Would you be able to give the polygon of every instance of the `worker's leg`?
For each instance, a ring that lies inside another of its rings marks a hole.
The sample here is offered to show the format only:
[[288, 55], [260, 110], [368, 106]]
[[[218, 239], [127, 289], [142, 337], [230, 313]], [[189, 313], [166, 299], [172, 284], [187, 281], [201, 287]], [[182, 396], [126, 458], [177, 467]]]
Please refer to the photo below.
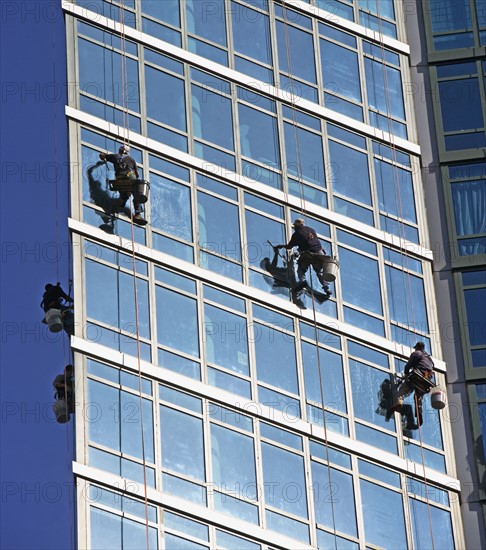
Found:
[[395, 397], [394, 405], [390, 408], [389, 412], [390, 416], [392, 412], [398, 412], [402, 409], [404, 398], [409, 395], [413, 391], [413, 387], [404, 381], [399, 387], [398, 391]]
[[298, 260], [298, 267], [297, 272], [298, 282], [294, 290], [296, 292], [297, 292], [303, 289], [307, 286], [306, 277], [306, 273], [308, 269], [309, 265]]
[[322, 286], [324, 291], [327, 295], [331, 295], [332, 293], [330, 289], [329, 284], [328, 282], [324, 280], [324, 273], [322, 265], [318, 264], [313, 264], [313, 268], [315, 272], [318, 279]]

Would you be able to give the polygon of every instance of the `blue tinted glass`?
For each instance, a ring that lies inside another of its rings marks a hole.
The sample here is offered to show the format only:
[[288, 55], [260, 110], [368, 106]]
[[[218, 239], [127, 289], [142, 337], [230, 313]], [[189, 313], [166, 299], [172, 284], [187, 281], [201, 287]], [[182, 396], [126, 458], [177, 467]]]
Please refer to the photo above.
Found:
[[[268, 16], [235, 2], [231, 2], [231, 10], [233, 37], [233, 42], [235, 51], [257, 60], [270, 65], [272, 61], [269, 21]], [[247, 39], [251, 35], [251, 40]]]
[[391, 319], [406, 326], [413, 326], [421, 332], [428, 333], [428, 327], [424, 287], [423, 279], [387, 265], [385, 267], [387, 286], [388, 300]]
[[261, 436], [283, 444], [292, 447], [297, 450], [302, 451], [302, 439], [301, 437], [271, 425], [261, 422], [260, 425], [260, 432]]
[[[351, 47], [356, 48], [356, 38], [352, 35], [341, 31], [329, 25], [319, 22], [319, 33], [327, 37], [335, 40]], [[331, 7], [331, 2], [329, 2], [327, 6]], [[323, 9], [328, 9], [327, 7], [323, 7]], [[332, 11], [331, 9], [327, 11]]]
[[317, 523], [350, 535], [357, 536], [356, 517], [352, 476], [332, 468], [328, 468], [326, 465], [311, 461], [312, 475], [312, 491]]
[[192, 536], [204, 540], [209, 541], [209, 527], [206, 525], [172, 513], [164, 510], [164, 525], [169, 528], [173, 529]]
[[[469, 48], [474, 46], [474, 36], [472, 32], [460, 32], [452, 34], [447, 34], [444, 36], [434, 36], [434, 46], [436, 50], [453, 50], [457, 48]], [[484, 36], [481, 36], [481, 39], [484, 40]]]
[[260, 262], [266, 257], [273, 257], [273, 251], [267, 241], [267, 240], [274, 244], [284, 243], [285, 238], [284, 224], [253, 212], [247, 210], [245, 214], [246, 220], [247, 236], [247, 246], [246, 257], [251, 265], [260, 266]]
[[164, 533], [163, 538], [165, 543], [165, 547], [180, 550], [207, 550], [207, 546], [196, 543], [169, 533]]
[[188, 278], [162, 268], [155, 266], [155, 277], [157, 281], [173, 286], [187, 292], [194, 294], [196, 293], [196, 284], [194, 280]]
[[[384, 144], [373, 141], [373, 152], [377, 155], [382, 156], [392, 161], [394, 164], [399, 163], [405, 166], [410, 167], [414, 165], [411, 159], [410, 155], [399, 151]], [[416, 157], [413, 161], [417, 162]]]
[[385, 336], [384, 327], [384, 322], [371, 316], [348, 307], [344, 307], [344, 316], [345, 322], [363, 329], [374, 333], [381, 336]]
[[204, 295], [205, 299], [210, 300], [244, 313], [245, 313], [246, 309], [244, 300], [240, 299], [235, 296], [206, 285], [204, 285]]
[[242, 175], [247, 179], [254, 180], [272, 187], [280, 189], [282, 188], [282, 178], [281, 174], [279, 174], [266, 168], [251, 163], [244, 159], [243, 158], [241, 162], [242, 168]]
[[380, 227], [386, 232], [387, 232], [414, 243], [419, 243], [418, 232], [417, 228], [411, 226], [398, 221], [383, 215], [380, 215]]
[[[347, 419], [339, 415], [326, 411], [325, 417], [326, 429], [349, 437], [349, 429]], [[306, 409], [307, 413], [307, 420], [311, 423], [324, 427], [324, 420], [322, 407], [315, 407], [311, 405], [307, 405]]]
[[275, 118], [267, 114], [239, 103], [238, 107], [239, 113], [239, 121], [240, 143], [242, 154], [255, 160], [276, 168], [280, 168], [280, 158], [278, 142], [277, 122]]
[[180, 150], [184, 152], [188, 152], [188, 141], [186, 137], [176, 132], [160, 126], [151, 122], [147, 122], [147, 136], [151, 139]]
[[282, 7], [277, 3], [275, 6], [275, 15], [283, 19], [288, 23], [299, 25], [303, 27], [308, 29], [312, 29], [312, 22], [311, 18], [305, 16], [297, 11], [291, 10], [288, 6]]
[[161, 40], [168, 42], [176, 46], [181, 47], [182, 41], [180, 32], [174, 30], [163, 25], [157, 23], [152, 20], [142, 17], [142, 31]]
[[472, 365], [474, 368], [478, 368], [486, 366], [486, 349], [479, 349], [477, 350], [471, 350]]
[[321, 9], [325, 10], [339, 17], [341, 17], [350, 21], [354, 21], [354, 12], [353, 7], [338, 0], [315, 0], [315, 4]]
[[402, 267], [416, 272], [422, 274], [423, 270], [421, 261], [412, 258], [406, 254], [392, 250], [386, 247], [383, 247], [384, 258], [388, 261], [396, 264]]
[[360, 78], [358, 64], [358, 57], [356, 52], [347, 49], [326, 40], [320, 40], [321, 58], [324, 60], [322, 64], [322, 72], [324, 85], [325, 89], [336, 94], [361, 102]]
[[480, 128], [484, 126], [478, 77], [439, 82], [439, 93], [441, 108], [443, 127], [444, 131], [448, 132], [462, 130]]
[[348, 217], [359, 221], [368, 225], [374, 226], [374, 219], [372, 211], [355, 204], [349, 202], [342, 199], [338, 197], [334, 197], [333, 201], [334, 203], [334, 211], [342, 214]]
[[322, 405], [322, 400], [324, 400], [324, 404], [327, 409], [337, 411], [346, 412], [346, 401], [344, 389], [342, 358], [339, 354], [320, 348], [319, 349], [319, 362], [317, 358], [316, 345], [302, 341], [302, 352], [304, 367], [305, 389], [307, 399]]
[[471, 17], [469, 4], [469, 0], [444, 0], [430, 3], [430, 13], [432, 25], [432, 29], [434, 33], [446, 31], [460, 30], [470, 28], [471, 24]]
[[176, 77], [155, 69], [149, 66], [145, 66], [145, 87], [147, 111], [147, 116], [168, 125], [180, 130], [186, 131], [186, 120], [185, 91], [184, 81]]
[[289, 94], [293, 94], [308, 100], [314, 103], [319, 103], [317, 91], [315, 87], [304, 83], [304, 82], [296, 80], [294, 77], [291, 78], [285, 75], [280, 75], [280, 88], [284, 93]]
[[[156, 291], [157, 315], [157, 331], [159, 343], [179, 350], [194, 356], [199, 356], [198, 325], [197, 304], [196, 300], [164, 288], [157, 286]], [[170, 316], [166, 313], [170, 311]]]
[[365, 63], [368, 97], [368, 105], [382, 112], [403, 120], [405, 118], [403, 97], [401, 75], [400, 71], [376, 61], [366, 58]]
[[162, 477], [163, 481], [163, 487], [164, 491], [171, 495], [174, 495], [199, 505], [206, 506], [207, 504], [207, 497], [205, 488], [197, 484], [163, 473]]
[[328, 460], [333, 463], [344, 467], [345, 468], [351, 469], [351, 457], [347, 454], [336, 450], [314, 441], [310, 441], [310, 453], [315, 456], [327, 462]]
[[181, 63], [171, 58], [161, 54], [153, 51], [147, 48], [144, 48], [144, 60], [158, 65], [182, 76], [184, 73], [184, 65]]
[[[336, 142], [329, 140], [329, 146], [331, 165], [333, 185], [335, 192], [339, 193], [368, 205], [371, 205], [370, 181], [369, 179], [368, 158], [366, 154]], [[360, 173], [359, 179], [355, 176]]]
[[[265, 502], [269, 505], [304, 518], [308, 517], [307, 502], [307, 490], [305, 481], [304, 464], [303, 457], [263, 442], [261, 444], [262, 451], [264, 482]], [[286, 488], [291, 488], [288, 493]]]
[[122, 518], [106, 511], [91, 507], [90, 512], [90, 522], [91, 534], [90, 545], [94, 548], [101, 548], [105, 547], [114, 548], [122, 548]]
[[165, 0], [162, 2], [155, 2], [152, 0], [141, 0], [141, 8], [142, 12], [153, 17], [161, 20], [175, 26], [180, 26], [179, 0]]
[[290, 177], [288, 180], [288, 191], [290, 194], [308, 201], [318, 206], [322, 206], [324, 208], [328, 208], [327, 199], [326, 193], [319, 190], [314, 187], [308, 186], [301, 182], [296, 181]]
[[309, 82], [316, 83], [316, 73], [314, 59], [313, 37], [311, 33], [303, 31], [292, 26], [286, 25], [280, 21], [277, 21], [278, 54], [280, 70], [291, 74], [296, 77], [301, 78]]
[[252, 307], [253, 315], [261, 320], [265, 321], [271, 324], [284, 329], [287, 330], [293, 331], [294, 326], [291, 318], [280, 314], [274, 311], [255, 304], [253, 304]]
[[476, 289], [464, 290], [464, 298], [466, 307], [469, 338], [470, 345], [484, 345], [486, 342], [486, 334], [484, 329], [485, 325], [484, 318], [484, 313], [486, 310], [486, 288], [480, 288]]
[[279, 205], [275, 203], [261, 198], [246, 192], [244, 193], [245, 205], [256, 209], [271, 215], [279, 218], [283, 218], [284, 214], [283, 208]]
[[[220, 64], [227, 66], [228, 64], [228, 56], [226, 51], [202, 41], [188, 36], [188, 50], [191, 52], [206, 58]], [[193, 0], [203, 4], [200, 0]]]
[[286, 105], [282, 105], [283, 116], [302, 125], [318, 131], [322, 130], [321, 129], [321, 124], [320, 120], [316, 118], [302, 112], [294, 108], [287, 107]]
[[258, 389], [259, 403], [260, 403], [274, 410], [281, 411], [286, 419], [293, 420], [301, 417], [301, 413], [299, 401], [281, 393], [269, 389], [259, 385]]
[[189, 187], [180, 184], [161, 176], [151, 174], [151, 193], [150, 197], [152, 213], [152, 226], [182, 239], [192, 241], [191, 197]]
[[[364, 480], [360, 480], [360, 484], [362, 499], [362, 504], [366, 541], [370, 543], [386, 548], [407, 548], [407, 541], [406, 537], [402, 498], [401, 493], [394, 492]], [[390, 525], [393, 525], [393, 529], [389, 529]]]
[[192, 247], [153, 232], [152, 235], [152, 244], [154, 249], [174, 256], [188, 262], [193, 263], [194, 261], [194, 255]]
[[[88, 322], [85, 328], [85, 337], [88, 341], [92, 341], [116, 350], [136, 357], [138, 356], [139, 344], [136, 339], [134, 333], [132, 333], [134, 337], [132, 338], [124, 334], [107, 329], [104, 327]], [[151, 362], [151, 346], [144, 342], [140, 342], [140, 354], [142, 359]]]
[[[341, 340], [339, 336], [324, 330], [318, 328], [318, 338], [319, 343], [340, 350], [341, 348]], [[301, 335], [314, 341], [316, 338], [315, 327], [302, 322], [300, 324]]]
[[[426, 467], [429, 467], [440, 472], [445, 473], [445, 456], [427, 449], [421, 450], [419, 446], [414, 444], [404, 445], [405, 454], [405, 458], [415, 462], [421, 466], [424, 461]], [[423, 457], [421, 456], [423, 451]]]
[[318, 529], [317, 530], [317, 534], [318, 548], [322, 550], [329, 548], [337, 548], [340, 550], [358, 550], [359, 547], [358, 544], [344, 538], [335, 536], [331, 533]]
[[462, 134], [454, 135], [446, 135], [445, 140], [446, 150], [449, 151], [472, 148], [477, 148], [481, 147], [486, 146], [486, 141], [485, 136], [483, 131], [479, 132], [471, 132]]
[[363, 111], [361, 107], [334, 95], [328, 93], [324, 93], [324, 98], [325, 106], [332, 110], [350, 117], [363, 122]]
[[214, 272], [237, 281], [242, 282], [242, 269], [240, 265], [216, 255], [210, 254], [201, 250], [199, 257], [199, 265], [203, 268]]
[[322, 137], [319, 134], [315, 134], [289, 123], [284, 123], [285, 134], [286, 156], [287, 158], [286, 167], [289, 174], [315, 184], [325, 187], [325, 180], [324, 161]]
[[467, 271], [462, 273], [462, 277], [463, 285], [466, 286], [482, 285], [486, 285], [486, 270], [479, 270], [477, 271]]
[[192, 119], [194, 135], [200, 138], [231, 150], [234, 149], [232, 113], [231, 100], [223, 96], [206, 89], [194, 85], [191, 87], [192, 93]]
[[392, 382], [390, 375], [380, 370], [376, 369], [357, 361], [350, 359], [349, 363], [353, 402], [354, 411], [356, 417], [367, 421], [376, 425], [393, 431], [395, 428], [393, 418], [389, 421], [385, 420], [380, 407], [377, 408], [376, 396], [380, 391], [382, 384], [386, 381]]
[[226, 47], [226, 35], [225, 12], [225, 7], [224, 0], [216, 0], [210, 4], [197, 0], [185, 0], [187, 26], [188, 32], [195, 34]]
[[[340, 275], [343, 299], [348, 302], [378, 314], [382, 314], [380, 282], [377, 261], [339, 246]], [[366, 288], [366, 292], [362, 291]]]
[[[421, 502], [409, 497], [410, 510], [412, 519], [414, 546], [418, 548], [429, 548], [433, 546], [445, 550], [451, 550], [455, 548], [453, 537], [451, 517], [450, 512], [438, 508], [434, 506], [428, 506], [426, 502]], [[433, 533], [433, 543], [431, 537], [431, 529]]]
[[202, 420], [165, 406], [160, 406], [160, 421], [161, 443], [162, 463], [164, 468], [177, 472], [202, 481], [205, 481], [204, 460], [204, 449]]
[[232, 187], [207, 176], [203, 174], [197, 173], [197, 182], [198, 186], [228, 198], [236, 201], [238, 198], [238, 193], [236, 188]]
[[213, 491], [214, 506], [215, 510], [253, 524], [258, 524], [258, 508], [244, 501], [229, 495], [225, 493], [221, 493], [217, 491]]
[[474, 75], [478, 73], [476, 62], [468, 62], [464, 63], [449, 63], [445, 65], [439, 65], [436, 67], [437, 73], [437, 77], [441, 78], [459, 76]]
[[197, 380], [200, 380], [200, 365], [196, 362], [161, 349], [158, 349], [158, 364], [162, 367]]
[[190, 181], [189, 176], [189, 170], [178, 165], [161, 158], [157, 157], [153, 155], [149, 155], [149, 163], [151, 168], [155, 169], [182, 180], [188, 182]]
[[486, 202], [486, 179], [478, 180], [452, 183], [451, 187], [456, 229], [456, 234], [461, 236], [482, 234], [486, 233], [486, 217], [484, 214]]
[[202, 248], [238, 261], [241, 261], [241, 241], [239, 233], [239, 211], [237, 206], [212, 196], [205, 193], [198, 192], [198, 220], [199, 224], [198, 228], [199, 244]]
[[267, 509], [265, 513], [266, 524], [268, 529], [291, 538], [302, 541], [307, 544], [309, 543], [309, 527], [307, 524], [294, 520], [289, 517], [278, 514]]
[[289, 335], [257, 323], [253, 324], [258, 380], [298, 395], [297, 369], [296, 367], [295, 344], [295, 339]]
[[220, 365], [241, 374], [249, 375], [248, 343], [247, 326], [246, 318], [238, 316], [205, 303], [205, 321], [204, 323], [207, 361], [213, 363]]
[[343, 243], [356, 248], [361, 251], [366, 252], [375, 256], [377, 255], [376, 249], [376, 245], [372, 242], [342, 230], [338, 229], [337, 234], [339, 242]]
[[258, 544], [249, 541], [240, 537], [218, 530], [216, 530], [216, 538], [218, 546], [227, 550], [260, 550], [261, 546]]
[[191, 80], [195, 82], [201, 83], [205, 89], [210, 88], [225, 94], [231, 94], [231, 83], [225, 80], [218, 78], [211, 74], [191, 67], [190, 70]]
[[400, 489], [401, 485], [400, 479], [400, 475], [396, 473], [377, 465], [368, 462], [363, 460], [359, 459], [359, 470], [361, 474], [371, 477]]
[[221, 166], [228, 170], [233, 172], [236, 170], [235, 165], [235, 160], [234, 155], [227, 153], [206, 144], [203, 144], [196, 141], [194, 143], [194, 155], [208, 162], [204, 163], [209, 169], [215, 169], [209, 165], [214, 164], [212, 165]]
[[239, 72], [249, 75], [256, 79], [274, 86], [273, 72], [271, 70], [261, 66], [248, 60], [235, 55], [234, 57], [235, 65], [235, 69]]
[[378, 191], [379, 203], [380, 209], [388, 213], [415, 223], [416, 217], [413, 185], [411, 172], [405, 170], [401, 168], [382, 161], [376, 158], [374, 161], [376, 180], [376, 184]]
[[255, 457], [253, 438], [211, 423], [212, 472], [214, 481], [219, 488], [223, 489], [240, 498], [247, 498], [251, 500], [258, 500], [256, 480]]
[[384, 48], [380, 45], [374, 44], [363, 40], [363, 51], [366, 53], [395, 65], [400, 66], [400, 59], [398, 55]]
[[232, 393], [251, 399], [251, 383], [240, 378], [211, 367], [207, 367], [207, 378], [210, 385], [220, 388]]
[[393, 38], [397, 38], [397, 34], [396, 25], [367, 13], [360, 12], [360, 23], [364, 26], [384, 35], [389, 36]]
[[179, 406], [197, 413], [202, 413], [202, 403], [201, 399], [191, 396], [185, 393], [169, 387], [164, 385], [159, 385], [159, 396], [160, 400], [168, 402]]
[[381, 366], [385, 368], [389, 368], [388, 356], [385, 354], [372, 349], [352, 341], [348, 340], [348, 353], [357, 357], [359, 357], [372, 363]]
[[381, 17], [386, 17], [390, 19], [395, 19], [393, 0], [358, 0], [358, 4], [361, 9], [365, 9]]
[[356, 146], [366, 150], [367, 146], [366, 143], [366, 139], [356, 134], [332, 124], [328, 123], [327, 128], [328, 135], [349, 143]]

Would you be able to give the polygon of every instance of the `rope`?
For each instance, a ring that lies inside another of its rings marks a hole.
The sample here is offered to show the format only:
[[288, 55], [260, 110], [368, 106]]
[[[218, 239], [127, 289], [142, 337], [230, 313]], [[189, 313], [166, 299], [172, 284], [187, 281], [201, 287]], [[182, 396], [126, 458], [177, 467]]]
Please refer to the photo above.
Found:
[[[326, 452], [327, 473], [330, 493], [330, 498], [333, 534], [335, 550], [337, 550], [337, 537], [336, 522], [334, 506], [334, 500], [332, 494], [332, 486], [328, 439], [326, 414], [325, 407], [325, 399], [322, 370], [320, 359], [320, 352], [314, 292], [312, 288], [312, 271], [309, 265], [309, 270], [311, 274], [311, 290], [314, 330], [320, 393], [321, 403], [321, 408], [323, 416], [324, 439]], [[300, 211], [304, 220], [306, 216], [305, 200], [299, 137], [297, 126], [293, 76], [291, 55], [290, 54], [291, 49], [288, 28], [286, 0], [282, 0], [284, 24], [286, 51], [288, 67], [291, 97], [290, 96], [293, 125], [297, 159], [297, 175], [299, 184], [300, 200], [301, 207]], [[285, 195], [286, 203], [288, 203], [288, 185], [285, 189]]]
[[[150, 550], [149, 531], [149, 518], [147, 488], [147, 480], [144, 431], [143, 412], [142, 382], [141, 359], [141, 353], [139, 320], [136, 261], [135, 250], [135, 237], [133, 213], [133, 193], [130, 196], [130, 211], [131, 231], [133, 283], [135, 306], [135, 321], [137, 348], [137, 356], [139, 391], [141, 439], [143, 471], [145, 518], [146, 543], [147, 550]], [[128, 111], [125, 92], [126, 84], [126, 53], [123, 0], [120, 0], [120, 15], [121, 37], [122, 63], [122, 96], [123, 126], [124, 128], [123, 141], [124, 146], [129, 144]]]
[[[395, 198], [396, 202], [398, 201], [397, 209], [399, 213], [401, 233], [400, 240], [400, 253], [402, 264], [402, 279], [406, 277], [408, 289], [408, 293], [410, 300], [413, 332], [416, 334], [413, 301], [413, 294], [411, 284], [411, 276], [409, 272], [408, 259], [408, 255], [404, 254], [405, 228], [403, 213], [403, 207], [398, 175], [396, 148], [392, 124], [391, 111], [391, 103], [385, 59], [384, 37], [382, 25], [382, 20], [380, 12], [380, 0], [377, 0], [377, 11], [379, 27], [380, 41], [380, 45], [382, 52], [382, 62], [387, 113], [390, 140], [391, 144], [394, 170]], [[414, 391], [415, 407], [417, 418], [424, 481], [430, 533], [432, 546], [432, 550], [435, 549], [432, 522], [428, 492], [428, 487], [425, 464], [425, 460], [421, 430], [421, 416], [418, 406], [418, 397], [416, 391]], [[408, 307], [406, 292], [404, 287], [405, 297], [405, 304], [407, 320], [407, 325], [409, 328]], [[407, 272], [403, 271], [403, 259], [404, 255]], [[411, 335], [410, 330], [408, 330], [409, 339]]]

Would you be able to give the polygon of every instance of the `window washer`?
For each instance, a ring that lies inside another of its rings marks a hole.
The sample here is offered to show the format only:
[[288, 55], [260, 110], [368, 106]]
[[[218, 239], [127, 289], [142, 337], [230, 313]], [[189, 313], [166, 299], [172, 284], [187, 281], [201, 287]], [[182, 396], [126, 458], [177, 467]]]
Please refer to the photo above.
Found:
[[55, 390], [55, 394], [54, 396], [56, 400], [53, 406], [54, 413], [55, 413], [57, 422], [62, 423], [66, 423], [69, 419], [71, 413], [74, 413], [73, 388], [73, 366], [68, 364], [65, 368], [64, 373], [57, 375], [53, 382], [53, 386]]
[[434, 386], [432, 382], [434, 364], [429, 354], [425, 352], [425, 346], [424, 342], [417, 342], [414, 348], [415, 351], [411, 354], [404, 370], [405, 377], [400, 385], [393, 405], [388, 411], [387, 415], [390, 416], [395, 412], [401, 412], [403, 408], [404, 398], [411, 394], [415, 389], [416, 403], [416, 407], [415, 414], [418, 424], [412, 424], [408, 422], [407, 429], [417, 429], [422, 423], [422, 400], [424, 395], [430, 391], [430, 388]]
[[[124, 145], [119, 148], [118, 154], [112, 154], [100, 153], [99, 158], [103, 161], [112, 163], [114, 167], [116, 180], [120, 181], [129, 180], [134, 184], [139, 180], [139, 173], [135, 159], [129, 155], [130, 149], [128, 145]], [[133, 200], [135, 213], [133, 218], [134, 222], [144, 226], [146, 222], [142, 214], [143, 210], [142, 202], [136, 190], [133, 194]], [[119, 208], [123, 210], [132, 191], [123, 190], [119, 190], [120, 196], [120, 201]]]
[[51, 284], [45, 284], [45, 291], [43, 295], [43, 299], [40, 305], [46, 313], [51, 309], [64, 310], [69, 306], [63, 305], [63, 299], [67, 302], [73, 303], [73, 299], [65, 293], [58, 282], [55, 286]]
[[327, 299], [332, 295], [328, 282], [324, 278], [323, 266], [319, 261], [309, 262], [308, 254], [306, 258], [306, 253], [311, 253], [315, 255], [322, 256], [326, 255], [314, 229], [304, 225], [304, 220], [298, 217], [293, 224], [294, 232], [290, 240], [286, 245], [282, 244], [278, 245], [277, 249], [285, 248], [287, 250], [297, 246], [301, 255], [298, 260], [298, 267], [297, 274], [299, 282], [294, 289], [294, 293], [297, 294], [308, 286], [306, 279], [306, 272], [311, 264], [318, 279], [322, 286]]

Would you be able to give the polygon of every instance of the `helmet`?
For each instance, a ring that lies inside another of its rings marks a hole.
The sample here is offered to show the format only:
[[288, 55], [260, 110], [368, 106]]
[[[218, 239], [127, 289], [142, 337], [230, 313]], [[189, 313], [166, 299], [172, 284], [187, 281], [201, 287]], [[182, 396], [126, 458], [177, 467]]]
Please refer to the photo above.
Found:
[[414, 349], [422, 350], [422, 352], [425, 348], [425, 343], [421, 341], [420, 341], [415, 344]]
[[300, 218], [296, 218], [293, 223], [293, 227], [298, 226], [302, 226], [306, 223], [304, 223], [304, 219]]
[[130, 151], [130, 147], [127, 145], [121, 145], [119, 149], [119, 154], [128, 154]]

